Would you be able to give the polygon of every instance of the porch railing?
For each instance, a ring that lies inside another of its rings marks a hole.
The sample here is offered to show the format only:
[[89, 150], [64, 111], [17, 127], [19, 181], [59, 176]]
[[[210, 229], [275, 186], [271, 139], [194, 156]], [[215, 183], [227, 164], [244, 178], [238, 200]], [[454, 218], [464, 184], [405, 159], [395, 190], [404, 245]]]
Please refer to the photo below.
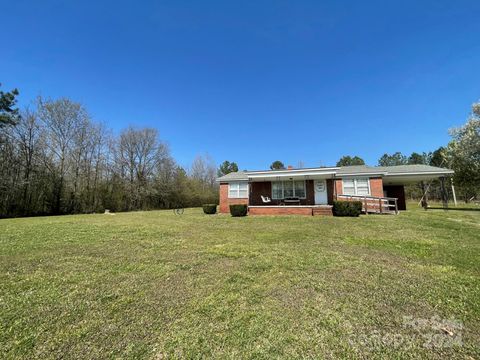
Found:
[[337, 195], [337, 199], [341, 199], [358, 201], [362, 201], [362, 210], [365, 214], [372, 213], [393, 213], [398, 214], [398, 198], [386, 197], [363, 196], [357, 195]]

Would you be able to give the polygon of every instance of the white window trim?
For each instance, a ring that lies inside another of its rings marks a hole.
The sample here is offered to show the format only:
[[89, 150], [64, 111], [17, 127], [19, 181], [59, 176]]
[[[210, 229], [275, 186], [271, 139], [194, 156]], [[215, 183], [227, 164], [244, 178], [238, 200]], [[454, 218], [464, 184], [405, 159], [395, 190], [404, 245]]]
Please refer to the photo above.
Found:
[[[303, 182], [304, 186], [304, 196], [301, 197], [295, 196], [295, 185], [293, 185], [293, 193], [294, 193], [293, 197], [297, 197], [300, 199], [306, 199], [307, 193], [306, 185], [306, 181], [304, 180], [288, 180], [286, 181], [272, 181], [271, 184], [271, 198], [274, 200], [281, 200], [285, 198], [284, 191], [284, 183], [287, 182]], [[273, 183], [281, 183], [282, 185], [282, 197], [280, 198], [275, 198], [273, 195]]]
[[[357, 196], [370, 196], [371, 194], [370, 182], [370, 178], [366, 177], [357, 177], [355, 178], [350, 178], [342, 179], [342, 194], [346, 195]], [[358, 195], [357, 186], [357, 180], [367, 180], [368, 188], [368, 194], [366, 194]], [[345, 186], [344, 180], [352, 180], [354, 184], [354, 194], [345, 194]]]
[[[238, 182], [232, 182], [228, 184], [228, 198], [237, 198], [235, 199], [243, 198], [247, 198], [248, 200], [249, 194], [249, 189], [248, 182], [244, 182], [240, 181]], [[247, 185], [246, 192], [247, 190], [247, 195], [245, 196], [240, 196], [240, 187], [241, 183], [243, 185]], [[237, 188], [236, 189], [232, 189], [232, 185], [236, 185]], [[231, 191], [235, 191], [236, 195], [235, 193], [232, 197], [231, 192]]]

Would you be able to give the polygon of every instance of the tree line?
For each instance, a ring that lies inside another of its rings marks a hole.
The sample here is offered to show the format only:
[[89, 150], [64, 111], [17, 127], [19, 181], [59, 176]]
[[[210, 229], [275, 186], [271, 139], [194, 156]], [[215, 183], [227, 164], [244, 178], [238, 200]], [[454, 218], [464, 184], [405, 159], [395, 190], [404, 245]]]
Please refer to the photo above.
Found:
[[[83, 105], [66, 98], [52, 100], [38, 97], [32, 106], [21, 110], [16, 107], [16, 99], [19, 94], [16, 89], [9, 92], [0, 91], [0, 217], [101, 212], [107, 209], [114, 211], [126, 211], [195, 206], [218, 202], [218, 189], [215, 178], [239, 170], [235, 162], [224, 161], [217, 169], [212, 159], [207, 156], [197, 156], [188, 170], [177, 164], [165, 142], [161, 140], [156, 129], [128, 127], [116, 135], [102, 123], [93, 120]], [[480, 196], [480, 103], [472, 105], [472, 111], [465, 125], [449, 130], [452, 138], [447, 145], [429, 153], [412, 153], [409, 157], [399, 152], [384, 155], [378, 159], [378, 166], [389, 166], [409, 164], [423, 164], [450, 168], [455, 171], [454, 179], [458, 196], [466, 201]], [[365, 161], [359, 156], [343, 156], [335, 165], [340, 166], [365, 165]], [[425, 183], [406, 187], [407, 197], [420, 198], [425, 190]], [[441, 199], [439, 183], [434, 181], [428, 184], [431, 197]], [[270, 165], [271, 170], [286, 168], [281, 161], [277, 160]]]
[[101, 212], [107, 209], [114, 211], [125, 211], [194, 206], [218, 202], [218, 190], [216, 184], [217, 169], [213, 161], [207, 156], [197, 156], [189, 169], [182, 168], [174, 160], [166, 143], [160, 139], [157, 129], [128, 127], [116, 135], [102, 123], [94, 121], [83, 105], [66, 98], [52, 100], [39, 97], [31, 107], [21, 110], [16, 108], [17, 90], [9, 92], [0, 92], [0, 217]]

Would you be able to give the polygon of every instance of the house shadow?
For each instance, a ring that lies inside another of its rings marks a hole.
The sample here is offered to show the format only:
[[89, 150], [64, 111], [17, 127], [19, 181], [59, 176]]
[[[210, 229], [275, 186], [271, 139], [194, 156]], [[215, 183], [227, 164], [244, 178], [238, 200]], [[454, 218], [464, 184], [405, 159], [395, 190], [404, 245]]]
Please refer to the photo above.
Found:
[[442, 207], [438, 206], [440, 207], [428, 207], [428, 210], [437, 210], [456, 211], [480, 211], [480, 208], [476, 208], [460, 207], [445, 207], [447, 208]]

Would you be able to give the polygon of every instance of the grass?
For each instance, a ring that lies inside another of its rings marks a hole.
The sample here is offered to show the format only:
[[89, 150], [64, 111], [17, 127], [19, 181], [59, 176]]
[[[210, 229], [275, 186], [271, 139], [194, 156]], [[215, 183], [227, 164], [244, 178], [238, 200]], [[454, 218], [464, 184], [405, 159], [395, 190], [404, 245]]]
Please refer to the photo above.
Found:
[[122, 213], [114, 215], [84, 215], [0, 220], [0, 357], [6, 359], [61, 358], [72, 359], [117, 358], [383, 358], [480, 358], [480, 211], [411, 210], [396, 216], [363, 216], [357, 218], [307, 217], [256, 217], [234, 218], [224, 215], [206, 216], [198, 209], [187, 209], [181, 217], [169, 211]]

